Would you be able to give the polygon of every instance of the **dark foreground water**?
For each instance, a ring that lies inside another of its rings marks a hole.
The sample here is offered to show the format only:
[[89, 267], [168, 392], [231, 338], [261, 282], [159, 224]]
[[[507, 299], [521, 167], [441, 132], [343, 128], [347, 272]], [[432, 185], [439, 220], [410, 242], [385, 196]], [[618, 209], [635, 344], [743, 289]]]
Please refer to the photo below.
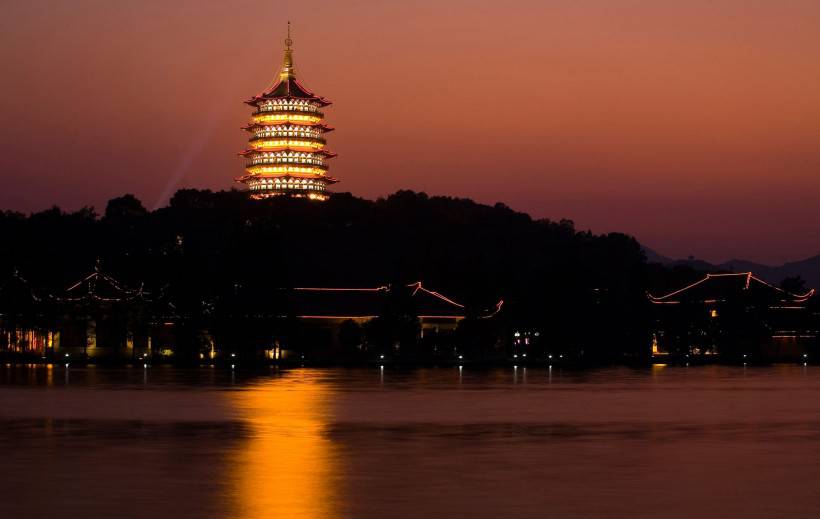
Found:
[[820, 516], [820, 367], [787, 366], [748, 369], [727, 367], [616, 369], [572, 372], [533, 367], [487, 371], [453, 368], [398, 372], [387, 369], [282, 370], [251, 374], [214, 369], [52, 369], [41, 367], [0, 367], [0, 518], [241, 518], [541, 518], [545, 517], [646, 518], [779, 518]]

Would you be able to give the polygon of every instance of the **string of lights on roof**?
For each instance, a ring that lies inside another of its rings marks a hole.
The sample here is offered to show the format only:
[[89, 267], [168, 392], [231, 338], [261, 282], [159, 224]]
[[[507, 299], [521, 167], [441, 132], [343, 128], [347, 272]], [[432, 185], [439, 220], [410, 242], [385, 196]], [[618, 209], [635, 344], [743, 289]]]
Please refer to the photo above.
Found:
[[[22, 284], [29, 291], [33, 302], [75, 303], [85, 301], [104, 302], [121, 302], [139, 300], [149, 303], [152, 299], [152, 294], [145, 291], [142, 283], [138, 289], [131, 289], [112, 277], [102, 272], [98, 261], [93, 271], [75, 283], [66, 288], [62, 295], [56, 295], [42, 291], [38, 295], [27, 280], [16, 271], [12, 274], [12, 279]], [[109, 289], [108, 294], [104, 294], [106, 285]]]
[[[786, 297], [789, 302], [802, 303], [806, 301], [815, 294], [814, 288], [803, 294], [793, 294], [762, 279], [757, 277], [751, 272], [743, 272], [741, 273], [712, 273], [708, 274], [703, 278], [682, 288], [661, 296], [657, 296], [647, 293], [649, 300], [655, 304], [680, 304], [680, 298], [675, 298], [711, 280], [728, 279], [742, 279], [744, 283], [743, 290], [751, 290], [752, 281], [775, 291], [783, 297]], [[715, 298], [703, 299], [703, 303], [715, 303], [723, 300]]]

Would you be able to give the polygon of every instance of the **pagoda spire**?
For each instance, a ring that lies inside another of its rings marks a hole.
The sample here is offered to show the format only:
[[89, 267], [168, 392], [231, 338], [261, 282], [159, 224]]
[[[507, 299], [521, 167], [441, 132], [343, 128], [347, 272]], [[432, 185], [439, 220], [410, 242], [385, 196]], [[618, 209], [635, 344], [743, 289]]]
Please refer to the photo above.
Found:
[[287, 23], [287, 37], [285, 40], [285, 46], [283, 64], [280, 74], [280, 81], [286, 81], [290, 79], [295, 79], [292, 51], [293, 42], [291, 38], [291, 24], [289, 20]]

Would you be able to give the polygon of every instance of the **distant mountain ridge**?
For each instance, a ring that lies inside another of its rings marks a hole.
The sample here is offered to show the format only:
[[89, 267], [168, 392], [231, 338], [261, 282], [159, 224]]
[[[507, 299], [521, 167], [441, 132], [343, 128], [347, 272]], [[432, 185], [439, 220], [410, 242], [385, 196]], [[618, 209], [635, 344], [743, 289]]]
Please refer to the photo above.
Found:
[[674, 266], [679, 265], [709, 272], [713, 271], [752, 272], [757, 276], [774, 284], [778, 284], [787, 277], [799, 276], [806, 281], [806, 287], [820, 289], [820, 255], [798, 261], [785, 263], [778, 266], [766, 265], [746, 260], [735, 259], [719, 264], [714, 264], [700, 259], [673, 259], [662, 255], [644, 246], [643, 249], [649, 262], [660, 263], [667, 266]]

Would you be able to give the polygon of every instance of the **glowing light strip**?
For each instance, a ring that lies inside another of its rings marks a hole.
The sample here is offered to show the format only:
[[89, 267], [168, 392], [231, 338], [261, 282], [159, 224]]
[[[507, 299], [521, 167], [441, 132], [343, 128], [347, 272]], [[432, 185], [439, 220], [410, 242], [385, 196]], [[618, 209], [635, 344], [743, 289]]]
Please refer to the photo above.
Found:
[[491, 318], [498, 314], [501, 310], [505, 300], [501, 299], [496, 305], [496, 309], [490, 314], [486, 316], [482, 316], [481, 319], [486, 319]]
[[420, 290], [439, 298], [451, 304], [459, 307], [464, 309], [464, 305], [458, 303], [436, 292], [428, 290], [422, 286], [421, 280], [417, 282], [406, 286], [410, 287], [416, 287], [412, 295], [414, 295]]
[[253, 114], [252, 119], [256, 122], [278, 122], [283, 121], [295, 123], [305, 122], [310, 123], [318, 123], [322, 120], [322, 116], [308, 115], [303, 115], [288, 113], [282, 113], [269, 112], [265, 113]]
[[[265, 140], [252, 139], [248, 143], [254, 151], [256, 151], [262, 148], [283, 148], [292, 146], [293, 147], [307, 148], [320, 149], [324, 147], [325, 143], [294, 139], [272, 140], [269, 139]], [[280, 150], [270, 150], [273, 151], [282, 151]]]
[[754, 277], [751, 272], [749, 274], [750, 278], [755, 280], [761, 283], [774, 289], [798, 299], [807, 299], [811, 297], [815, 293], [815, 289], [810, 289], [807, 293], [800, 295], [791, 293], [779, 287], [773, 285], [755, 276]]
[[67, 297], [55, 297], [54, 299], [58, 301], [67, 302], [77, 302], [89, 299], [97, 301], [110, 302], [114, 302], [131, 301], [137, 299], [137, 295], [133, 295], [128, 297], [122, 298], [106, 298], [102, 297], [90, 292], [87, 296], [77, 297], [73, 298]]
[[664, 296], [657, 297], [647, 293], [648, 297], [653, 301], [660, 301], [671, 297], [675, 295], [695, 287], [705, 282], [709, 279], [708, 273], [706, 277], [698, 281], [678, 290]]
[[307, 112], [311, 112], [315, 113], [320, 111], [318, 106], [307, 101], [295, 102], [274, 100], [270, 100], [257, 105], [260, 110], [265, 112], [272, 111], [284, 111]]
[[[292, 289], [296, 291], [306, 291], [349, 292], [385, 292], [389, 290], [389, 286], [381, 286], [374, 288], [343, 288], [321, 287], [299, 287]], [[437, 292], [429, 290], [423, 287], [421, 281], [406, 286], [409, 288], [414, 286], [413, 296], [420, 290], [421, 290], [459, 308], [464, 308], [464, 306], [448, 298]], [[462, 315], [418, 315], [417, 317], [424, 319], [455, 319], [460, 320], [466, 317]], [[494, 312], [481, 318], [485, 319], [495, 316], [502, 308], [504, 301], [500, 300], [496, 305]], [[350, 316], [297, 316], [301, 318], [354, 318]], [[376, 316], [358, 316], [362, 318], [368, 318]]]
[[762, 284], [803, 302], [815, 294], [815, 289], [811, 289], [806, 294], [800, 295], [790, 293], [759, 278], [754, 276], [752, 272], [745, 272], [743, 273], [728, 273], [708, 274], [702, 279], [685, 287], [664, 296], [657, 297], [647, 293], [647, 296], [654, 302], [660, 302], [703, 283], [712, 278], [746, 276], [746, 282], [745, 289], [749, 290], [751, 281], [754, 280]]
[[84, 278], [73, 285], [67, 288], [66, 291], [70, 291], [73, 290], [81, 285], [87, 281], [89, 281], [95, 277], [96, 277], [97, 273], [95, 272], [91, 274], [90, 274]]
[[263, 175], [303, 174], [319, 176], [325, 176], [325, 170], [317, 167], [310, 167], [306, 166], [302, 167], [291, 165], [286, 166], [257, 164], [246, 168], [246, 170], [254, 176]]
[[272, 190], [264, 190], [261, 192], [253, 192], [249, 195], [252, 199], [259, 200], [283, 196], [290, 196], [296, 198], [306, 198], [314, 200], [326, 200], [330, 197], [327, 195], [306, 190], [308, 192], [303, 192], [292, 190], [280, 190], [276, 191]]
[[329, 316], [321, 315], [297, 315], [296, 318], [307, 319], [371, 319], [376, 318], [379, 316], [377, 315], [350, 316], [339, 316], [327, 315]]
[[[138, 294], [142, 293], [141, 290], [137, 290], [127, 289], [120, 285], [119, 282], [108, 276], [99, 272], [94, 272], [85, 277], [85, 278], [66, 289], [67, 292], [75, 289], [79, 287], [84, 283], [88, 282], [95, 278], [99, 277], [111, 284], [115, 289], [130, 295], [133, 294]], [[89, 284], [89, 292], [93, 289]]]
[[294, 290], [301, 291], [365, 291], [369, 292], [382, 291], [386, 291], [390, 288], [386, 286], [381, 286], [374, 288], [328, 288], [304, 287], [294, 288]]

